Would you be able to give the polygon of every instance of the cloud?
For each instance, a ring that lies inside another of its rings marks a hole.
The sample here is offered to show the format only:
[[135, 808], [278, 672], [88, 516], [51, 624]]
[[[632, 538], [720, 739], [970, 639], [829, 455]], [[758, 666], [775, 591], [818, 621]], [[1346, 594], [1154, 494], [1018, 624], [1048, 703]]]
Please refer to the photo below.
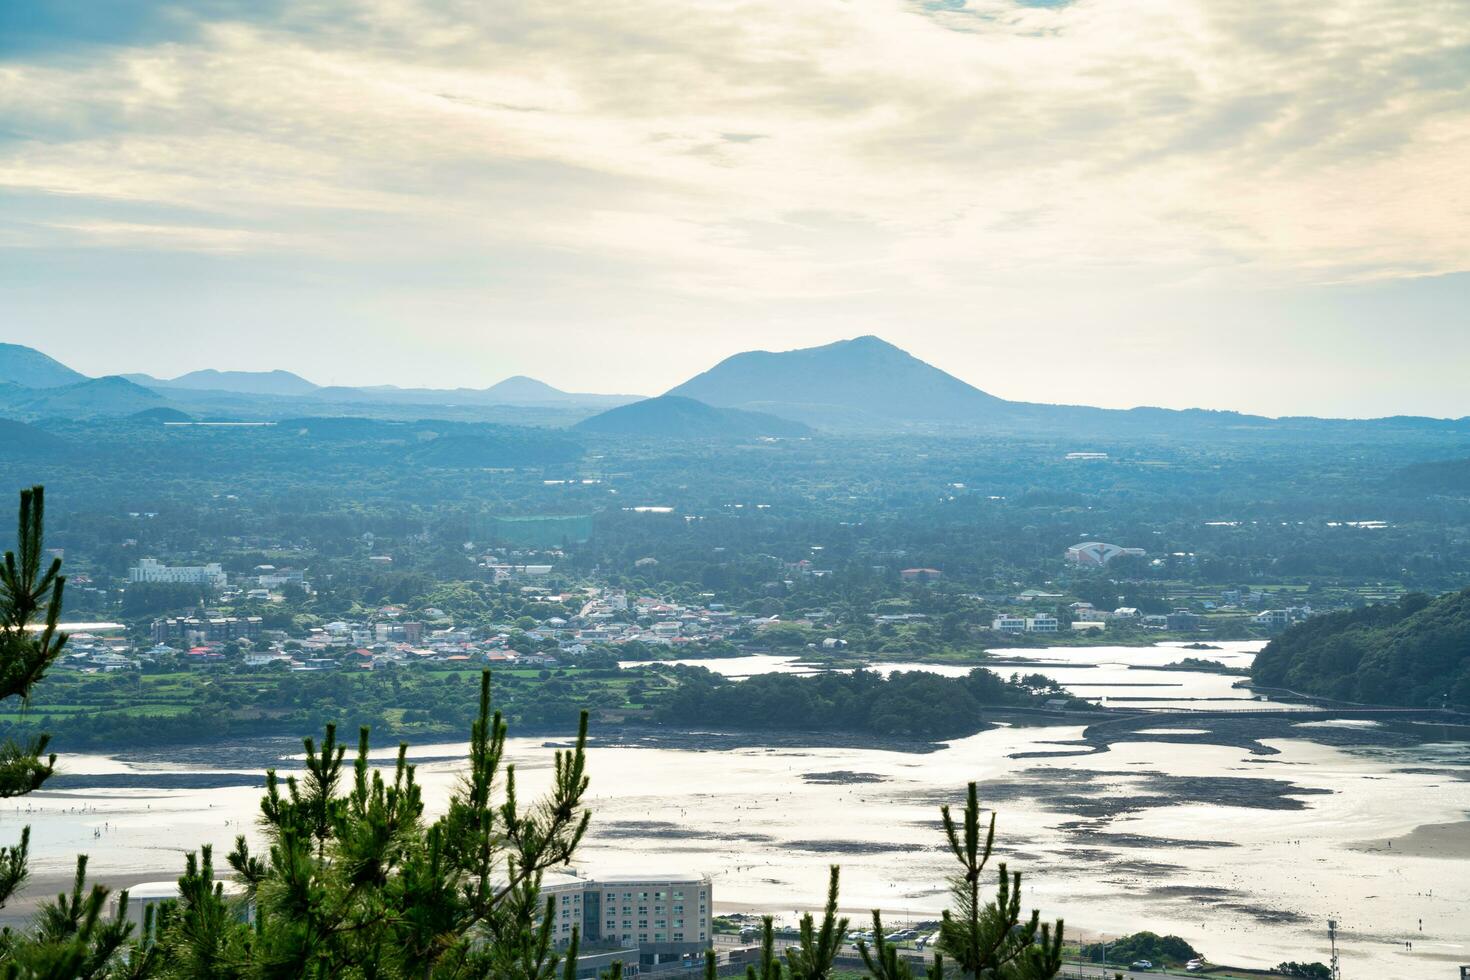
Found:
[[[1331, 4], [1264, 5], [1248, 0], [972, 0], [966, 3], [605, 0], [543, 4], [383, 0], [262, 5], [219, 1], [200, 6], [125, 2], [91, 22], [49, 2], [0, 60], [0, 189], [54, 203], [7, 226], [0, 244], [99, 247], [295, 252], [339, 262], [439, 264], [482, 274], [464, 255], [519, 256], [541, 281], [754, 303], [881, 295], [892, 304], [946, 290], [959, 306], [1000, 287], [1212, 284], [1262, 287], [1438, 274], [1470, 269], [1470, 5], [1462, 0], [1345, 0]], [[133, 208], [123, 223], [108, 208]]]

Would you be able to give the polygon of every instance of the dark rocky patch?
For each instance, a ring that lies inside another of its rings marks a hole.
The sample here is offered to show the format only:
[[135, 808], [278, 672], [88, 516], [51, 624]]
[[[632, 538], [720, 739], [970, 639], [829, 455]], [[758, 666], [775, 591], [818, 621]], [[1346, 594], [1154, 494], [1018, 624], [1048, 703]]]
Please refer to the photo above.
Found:
[[1129, 833], [1111, 833], [1097, 829], [1080, 827], [1068, 828], [1073, 836], [1101, 846], [1110, 847], [1185, 849], [1207, 849], [1236, 847], [1241, 845], [1233, 842], [1156, 837]]
[[870, 855], [890, 853], [907, 853], [936, 850], [938, 847], [909, 843], [892, 843], [843, 840], [809, 840], [787, 842], [784, 846], [791, 849], [824, 853], [834, 853], [864, 855]]
[[1259, 922], [1274, 924], [1296, 924], [1308, 921], [1306, 916], [1296, 912], [1243, 903], [1224, 903], [1216, 906], [1221, 909], [1240, 913], [1249, 916]]
[[597, 824], [594, 832], [597, 837], [616, 839], [705, 840], [738, 841], [757, 843], [768, 843], [775, 839], [766, 834], [701, 830], [663, 821], [616, 821]]
[[840, 770], [830, 772], [808, 773], [803, 774], [802, 779], [808, 783], [817, 784], [826, 784], [845, 785], [879, 783], [889, 781], [888, 777], [873, 773]]
[[1216, 902], [1225, 898], [1239, 896], [1239, 892], [1233, 889], [1210, 886], [1182, 884], [1155, 886], [1148, 889], [1148, 895], [1156, 897], [1185, 897], [1208, 902]]

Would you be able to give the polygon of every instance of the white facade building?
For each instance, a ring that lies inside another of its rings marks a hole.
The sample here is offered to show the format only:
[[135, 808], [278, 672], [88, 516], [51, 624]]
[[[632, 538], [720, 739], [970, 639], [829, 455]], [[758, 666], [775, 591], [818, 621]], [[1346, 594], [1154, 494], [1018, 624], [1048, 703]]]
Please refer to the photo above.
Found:
[[151, 558], [142, 558], [137, 565], [129, 569], [129, 581], [136, 583], [182, 584], [207, 586], [214, 589], [221, 589], [226, 585], [227, 577], [220, 563], [212, 563], [201, 566], [170, 566]]
[[1143, 549], [1122, 547], [1118, 545], [1101, 542], [1084, 542], [1067, 549], [1065, 558], [1069, 561], [1080, 566], [1105, 566], [1113, 559], [1124, 555], [1143, 557], [1146, 553]]
[[993, 619], [991, 628], [994, 632], [1005, 633], [1024, 633], [1027, 629], [1027, 619], [1015, 616], [1003, 615]]

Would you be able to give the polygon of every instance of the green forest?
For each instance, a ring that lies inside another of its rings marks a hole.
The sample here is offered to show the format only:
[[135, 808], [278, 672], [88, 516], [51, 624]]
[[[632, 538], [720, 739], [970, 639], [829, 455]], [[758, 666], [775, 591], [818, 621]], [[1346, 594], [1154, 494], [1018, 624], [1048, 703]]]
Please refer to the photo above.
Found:
[[1251, 673], [1254, 682], [1342, 700], [1420, 707], [1470, 706], [1470, 588], [1434, 599], [1422, 594], [1410, 594], [1395, 602], [1315, 617], [1288, 629], [1257, 656]]

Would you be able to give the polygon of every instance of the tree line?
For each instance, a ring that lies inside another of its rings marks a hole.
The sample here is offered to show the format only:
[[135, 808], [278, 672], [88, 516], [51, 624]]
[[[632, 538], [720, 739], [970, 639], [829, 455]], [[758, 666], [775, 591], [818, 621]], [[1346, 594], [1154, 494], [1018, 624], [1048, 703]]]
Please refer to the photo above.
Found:
[[[771, 673], [734, 681], [697, 666], [676, 668], [679, 687], [655, 708], [655, 718], [668, 724], [695, 724], [744, 730], [834, 731], [922, 739], [949, 739], [975, 734], [985, 726], [985, 707], [1035, 707], [1048, 698], [1068, 697], [1053, 680], [1036, 674], [1006, 680], [986, 668], [975, 668], [963, 677], [947, 677], [928, 671], [895, 672], [886, 676], [870, 670], [826, 671], [810, 676]], [[1068, 699], [1069, 706], [1087, 704]]]

